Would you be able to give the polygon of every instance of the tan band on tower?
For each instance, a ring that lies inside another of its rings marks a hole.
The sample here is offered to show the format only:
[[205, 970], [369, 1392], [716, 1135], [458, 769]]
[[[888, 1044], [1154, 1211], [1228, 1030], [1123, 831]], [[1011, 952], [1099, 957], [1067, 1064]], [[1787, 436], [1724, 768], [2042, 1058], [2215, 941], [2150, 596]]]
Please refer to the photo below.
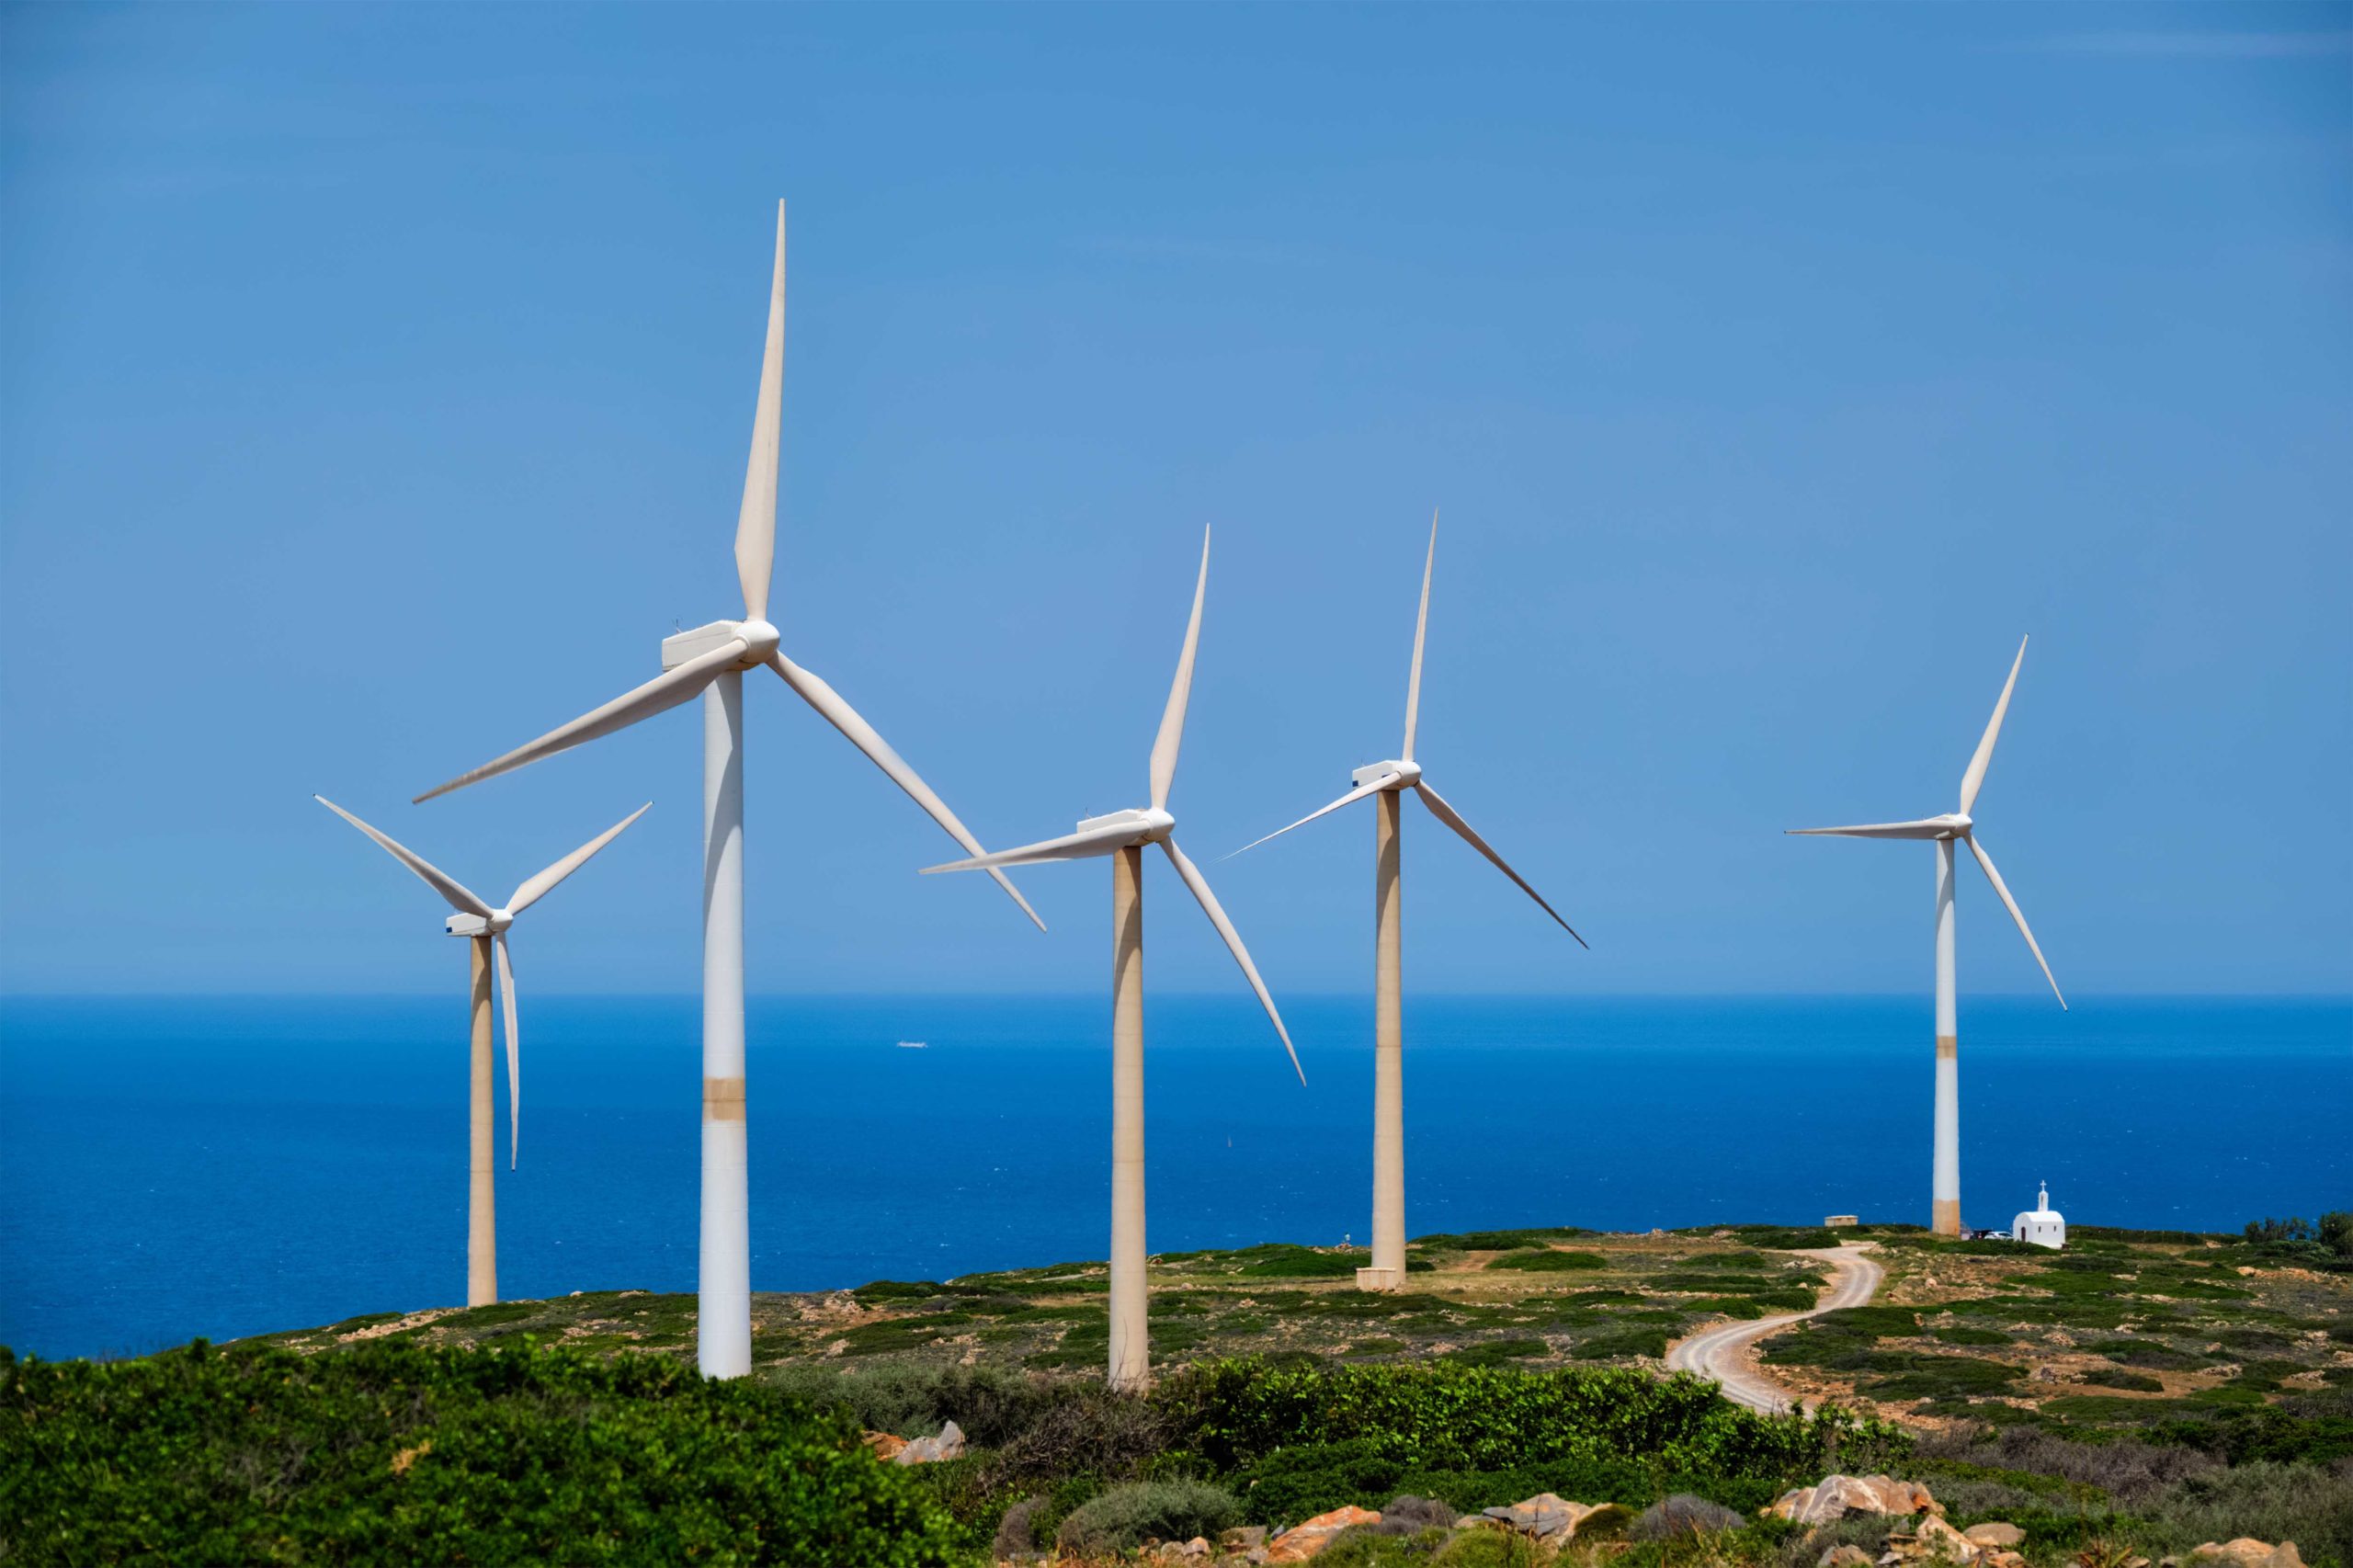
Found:
[[1938, 1036], [1936, 1041], [1936, 1058], [1940, 1061], [1957, 1060], [1957, 1037], [1948, 1036]]
[[1957, 1199], [1935, 1199], [1932, 1204], [1932, 1233], [1949, 1236], [1958, 1236], [1961, 1233], [1960, 1205]]
[[706, 1121], [743, 1121], [745, 1118], [745, 1081], [742, 1078], [707, 1078], [703, 1082], [703, 1117]]

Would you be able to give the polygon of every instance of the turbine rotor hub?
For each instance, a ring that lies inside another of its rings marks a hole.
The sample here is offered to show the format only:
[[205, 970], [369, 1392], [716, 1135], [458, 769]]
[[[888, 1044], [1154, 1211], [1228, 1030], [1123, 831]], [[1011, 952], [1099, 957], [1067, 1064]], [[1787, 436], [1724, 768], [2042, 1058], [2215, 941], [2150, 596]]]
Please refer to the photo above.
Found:
[[764, 664], [778, 651], [780, 643], [780, 632], [777, 627], [764, 619], [754, 619], [738, 623], [736, 633], [747, 645], [745, 658], [748, 665]]

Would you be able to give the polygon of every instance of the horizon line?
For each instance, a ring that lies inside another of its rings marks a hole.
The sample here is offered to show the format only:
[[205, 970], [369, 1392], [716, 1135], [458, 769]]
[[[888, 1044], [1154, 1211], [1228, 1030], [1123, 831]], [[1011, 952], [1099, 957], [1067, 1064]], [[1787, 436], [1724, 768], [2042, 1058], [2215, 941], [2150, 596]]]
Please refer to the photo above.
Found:
[[[1502, 990], [1442, 990], [1416, 993], [1423, 998], [1534, 1002], [1785, 1001], [1927, 1001], [1914, 988], [1899, 990], [1789, 990], [1534, 992]], [[265, 991], [234, 990], [40, 991], [0, 988], [0, 1002], [217, 1000], [310, 1001], [447, 1000], [443, 990], [355, 991], [345, 989]], [[847, 1000], [958, 1001], [1038, 1000], [1102, 1002], [1099, 990], [875, 990], [748, 991], [745, 998], [767, 1002]], [[2150, 1001], [2294, 1001], [2353, 1003], [2353, 988], [2342, 990], [2087, 990], [2074, 994], [2080, 999]], [[700, 1001], [699, 990], [543, 993], [547, 998], [572, 1001]], [[1159, 1000], [1211, 1000], [1255, 1006], [1250, 997], [1234, 997], [1221, 989], [1155, 991]], [[1298, 989], [1287, 994], [1302, 999], [1371, 1001], [1366, 991]], [[2046, 997], [2040, 988], [1971, 994], [1976, 1001], [2033, 1001]]]

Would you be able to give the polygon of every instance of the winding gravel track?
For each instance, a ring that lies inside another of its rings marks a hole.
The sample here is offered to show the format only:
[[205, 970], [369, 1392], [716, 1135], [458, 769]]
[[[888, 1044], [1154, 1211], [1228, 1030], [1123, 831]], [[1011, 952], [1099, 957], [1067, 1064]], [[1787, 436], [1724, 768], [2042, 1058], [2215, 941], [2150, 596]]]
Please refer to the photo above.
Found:
[[1877, 1291], [1884, 1272], [1859, 1246], [1803, 1250], [1802, 1255], [1824, 1261], [1832, 1269], [1832, 1278], [1814, 1307], [1805, 1312], [1728, 1324], [1682, 1339], [1670, 1346], [1665, 1362], [1669, 1370], [1689, 1372], [1718, 1382], [1725, 1398], [1756, 1410], [1773, 1414], [1789, 1408], [1789, 1396], [1748, 1365], [1743, 1353], [1756, 1341], [1800, 1321], [1828, 1311], [1867, 1304]]

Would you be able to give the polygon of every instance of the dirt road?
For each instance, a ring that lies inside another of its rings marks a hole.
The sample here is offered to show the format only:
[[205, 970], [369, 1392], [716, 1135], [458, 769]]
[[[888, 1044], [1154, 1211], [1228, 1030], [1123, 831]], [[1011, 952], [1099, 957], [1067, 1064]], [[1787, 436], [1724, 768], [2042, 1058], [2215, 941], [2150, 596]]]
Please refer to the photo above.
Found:
[[1694, 1335], [1670, 1346], [1665, 1362], [1670, 1370], [1686, 1371], [1718, 1381], [1726, 1399], [1768, 1414], [1789, 1408], [1790, 1396], [1756, 1370], [1745, 1353], [1756, 1341], [1797, 1322], [1831, 1310], [1868, 1304], [1879, 1288], [1884, 1272], [1859, 1246], [1804, 1250], [1802, 1255], [1825, 1261], [1833, 1275], [1814, 1307], [1807, 1312], [1735, 1322]]

